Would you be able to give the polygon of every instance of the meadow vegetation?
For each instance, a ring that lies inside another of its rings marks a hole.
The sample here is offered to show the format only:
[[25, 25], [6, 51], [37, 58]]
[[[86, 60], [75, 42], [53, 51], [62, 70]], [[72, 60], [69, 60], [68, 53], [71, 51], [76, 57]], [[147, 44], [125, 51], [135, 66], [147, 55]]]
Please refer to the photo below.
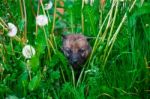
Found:
[[[1, 99], [133, 99], [149, 99], [150, 95], [150, 0], [50, 0], [0, 0], [0, 95]], [[75, 71], [71, 67], [61, 50], [62, 42], [62, 34], [70, 34], [72, 33], [81, 33], [87, 37], [92, 48], [92, 52], [86, 63], [82, 66], [83, 68], [78, 79], [75, 78]], [[39, 15], [45, 16], [47, 19], [37, 21]]]

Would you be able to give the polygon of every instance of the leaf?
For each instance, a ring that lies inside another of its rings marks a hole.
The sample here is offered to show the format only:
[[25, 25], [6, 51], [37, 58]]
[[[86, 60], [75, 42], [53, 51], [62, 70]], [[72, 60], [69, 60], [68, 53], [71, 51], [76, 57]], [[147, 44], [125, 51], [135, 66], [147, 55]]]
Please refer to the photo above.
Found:
[[54, 66], [61, 61], [59, 59], [56, 53], [54, 56], [53, 54], [53, 56], [50, 63], [50, 67], [54, 67]]
[[29, 86], [28, 87], [30, 91], [32, 91], [36, 89], [36, 87], [37, 89], [39, 85], [41, 80], [41, 74], [39, 72], [37, 75], [33, 77], [31, 81], [29, 82]]
[[10, 44], [6, 46], [7, 52], [9, 55], [12, 55], [12, 48]]
[[60, 78], [60, 72], [58, 71], [52, 71], [50, 77], [51, 75], [51, 79], [53, 83], [55, 79], [56, 80]]
[[17, 90], [18, 92], [16, 93], [21, 94], [25, 94], [23, 95], [27, 94], [28, 78], [29, 76], [28, 75], [28, 71], [24, 71], [17, 80], [18, 81], [17, 84]]
[[67, 64], [67, 59], [66, 58], [60, 51], [56, 51], [56, 53], [52, 58], [51, 63], [50, 61], [50, 66], [53, 67], [60, 62], [64, 65], [62, 66], [67, 66], [68, 62]]
[[56, 51], [57, 55], [57, 58], [58, 56], [60, 60], [64, 66], [67, 66], [68, 62], [67, 63], [67, 59], [60, 51]]
[[39, 64], [39, 57], [35, 56], [34, 57], [33, 56], [29, 62], [29, 66], [30, 65], [32, 70], [35, 72], [38, 70], [40, 62]]
[[21, 32], [22, 31], [23, 31], [25, 23], [25, 20], [23, 18], [20, 22], [19, 20], [19, 25], [18, 26]]
[[6, 93], [8, 93], [10, 90], [11, 89], [7, 86], [3, 84], [0, 84], [0, 92], [1, 94]]
[[37, 52], [37, 56], [41, 56], [40, 55], [45, 53], [45, 50], [46, 46], [40, 45], [40, 44], [36, 46]]
[[18, 67], [18, 71], [19, 70], [25, 71], [26, 69], [26, 63], [24, 61], [20, 60], [18, 60], [17, 63], [18, 63], [16, 67]]
[[18, 81], [20, 85], [21, 84], [23, 83], [21, 82], [27, 81], [28, 77], [28, 72], [27, 71], [23, 72], [20, 76]]
[[133, 27], [136, 23], [137, 16], [138, 17], [146, 14], [150, 14], [150, 9], [149, 11], [150, 7], [150, 4], [149, 3], [145, 3], [143, 6], [136, 10], [135, 11], [131, 16], [129, 19], [130, 24], [129, 22], [130, 27]]
[[38, 45], [46, 46], [46, 42], [45, 38], [44, 33], [41, 28], [40, 30], [39, 28], [38, 32], [36, 40], [35, 39], [35, 44]]
[[63, 65], [64, 69], [66, 72], [68, 77], [70, 77], [68, 66], [68, 62], [66, 57], [59, 51], [56, 51], [57, 55], [58, 58], [59, 56], [60, 61]]

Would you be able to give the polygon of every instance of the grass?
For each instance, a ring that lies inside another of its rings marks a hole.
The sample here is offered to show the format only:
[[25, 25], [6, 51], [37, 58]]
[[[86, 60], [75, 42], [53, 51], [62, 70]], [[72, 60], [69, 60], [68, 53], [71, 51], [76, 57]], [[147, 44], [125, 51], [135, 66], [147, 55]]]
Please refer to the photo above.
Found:
[[[150, 2], [147, 0], [127, 0], [122, 1], [112, 0], [94, 0], [94, 4], [85, 4], [83, 0], [52, 0], [53, 4], [52, 8], [49, 10], [44, 10], [44, 7], [48, 0], [0, 0], [0, 7], [1, 8], [0, 15], [0, 97], [3, 99], [17, 99], [21, 98], [34, 99], [38, 98], [41, 99], [89, 99], [128, 99], [132, 98], [139, 99], [149, 99], [150, 95], [150, 66], [149, 68], [150, 60], [150, 22], [149, 18], [150, 14], [149, 7], [150, 9]], [[92, 47], [92, 52], [86, 63], [85, 63], [78, 79], [75, 79], [75, 71], [70, 66], [66, 58], [61, 51], [62, 39], [61, 34], [80, 33], [85, 35], [89, 38], [89, 42]], [[32, 45], [35, 49], [36, 53], [31, 59], [27, 59], [23, 56], [22, 51], [23, 47], [28, 44]], [[36, 24], [36, 16], [41, 14], [48, 16], [48, 25], [40, 27]], [[18, 30], [16, 37], [9, 37], [7, 34], [9, 30], [7, 23], [14, 23]], [[61, 11], [57, 9], [62, 7]]]

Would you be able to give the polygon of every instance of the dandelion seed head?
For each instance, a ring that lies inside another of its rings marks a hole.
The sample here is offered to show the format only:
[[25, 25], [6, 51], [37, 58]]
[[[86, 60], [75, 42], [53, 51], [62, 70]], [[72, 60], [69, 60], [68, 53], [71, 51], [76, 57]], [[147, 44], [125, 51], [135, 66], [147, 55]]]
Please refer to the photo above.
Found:
[[44, 25], [48, 24], [48, 19], [46, 15], [38, 15], [36, 18], [36, 24], [40, 26], [46, 26]]
[[25, 45], [22, 51], [23, 56], [27, 59], [28, 59], [35, 55], [35, 49], [30, 45]]
[[84, 0], [84, 3], [87, 4], [88, 4], [89, 0]]
[[45, 5], [44, 9], [47, 10], [51, 9], [53, 6], [53, 4], [51, 0], [48, 2], [50, 3], [45, 4]]
[[90, 0], [90, 6], [93, 6], [94, 0]]
[[122, 2], [124, 2], [124, 0], [119, 0]]
[[10, 37], [12, 37], [16, 36], [17, 32], [17, 27], [12, 23], [8, 23], [8, 34], [6, 34]]
[[85, 5], [86, 4], [90, 4], [90, 6], [93, 6], [94, 0], [84, 0]]

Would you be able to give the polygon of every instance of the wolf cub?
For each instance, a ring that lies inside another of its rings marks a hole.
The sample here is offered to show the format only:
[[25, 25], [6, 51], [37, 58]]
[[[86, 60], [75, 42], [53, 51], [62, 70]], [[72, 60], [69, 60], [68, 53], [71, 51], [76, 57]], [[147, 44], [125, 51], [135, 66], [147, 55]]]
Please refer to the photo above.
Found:
[[86, 37], [84, 35], [78, 34], [71, 34], [67, 35], [63, 35], [63, 43], [62, 48], [64, 55], [68, 58], [69, 62], [73, 67], [74, 69], [79, 68], [80, 65], [84, 64], [89, 55], [90, 55], [91, 51], [91, 47], [88, 42]]

